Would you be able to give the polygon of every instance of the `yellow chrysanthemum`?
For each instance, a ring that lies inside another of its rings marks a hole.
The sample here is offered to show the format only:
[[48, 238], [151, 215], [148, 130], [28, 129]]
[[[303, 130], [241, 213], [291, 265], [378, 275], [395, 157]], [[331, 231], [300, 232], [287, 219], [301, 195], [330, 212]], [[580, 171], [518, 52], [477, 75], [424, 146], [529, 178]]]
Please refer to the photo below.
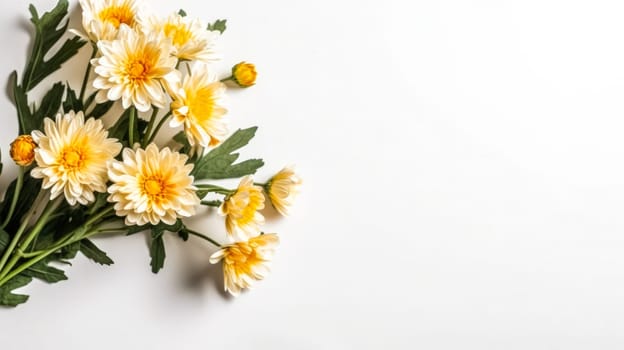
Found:
[[215, 264], [223, 259], [224, 284], [225, 290], [235, 296], [239, 295], [241, 289], [250, 288], [255, 281], [260, 281], [268, 274], [270, 262], [275, 250], [279, 243], [279, 239], [276, 234], [264, 234], [250, 239], [246, 242], [239, 242], [224, 247], [215, 253], [210, 258], [210, 263]]
[[139, 9], [135, 0], [80, 0], [80, 4], [83, 11], [82, 16], [83, 27], [90, 40], [97, 42], [101, 40], [115, 40], [122, 23], [134, 29], [139, 23]]
[[255, 66], [253, 64], [245, 62], [241, 62], [237, 64], [232, 68], [232, 80], [240, 86], [245, 88], [253, 86], [256, 82], [257, 74]]
[[178, 60], [171, 55], [172, 49], [169, 40], [153, 34], [147, 35], [133, 30], [122, 23], [117, 40], [111, 41], [101, 41], [97, 44], [102, 56], [92, 60], [97, 76], [92, 84], [99, 91], [96, 97], [96, 102], [114, 101], [121, 98], [123, 106], [126, 109], [133, 105], [140, 111], [144, 112], [149, 110], [152, 105], [161, 108], [166, 106], [167, 97], [162, 85], [173, 85], [179, 82], [179, 73], [175, 68]]
[[173, 54], [180, 60], [211, 62], [217, 61], [221, 58], [217, 51], [217, 44], [219, 36], [219, 32], [207, 30], [207, 24], [198, 19], [191, 19], [188, 17], [184, 17], [177, 13], [174, 13], [165, 18], [152, 17], [148, 20], [147, 30], [155, 32], [160, 32], [166, 37], [172, 40], [174, 48]]
[[63, 194], [69, 204], [73, 205], [77, 202], [84, 205], [95, 200], [94, 192], [106, 192], [107, 172], [107, 163], [113, 159], [120, 151], [122, 146], [116, 139], [108, 138], [108, 132], [103, 126], [101, 121], [90, 118], [85, 122], [83, 113], [70, 112], [64, 115], [58, 114], [55, 122], [47, 117], [44, 121], [44, 132], [38, 131], [33, 131], [32, 136], [39, 147], [35, 150], [35, 159], [38, 166], [30, 172], [33, 177], [43, 179], [42, 187], [46, 189], [51, 188], [51, 200]]
[[36, 144], [33, 139], [30, 135], [21, 135], [12, 142], [10, 146], [10, 155], [13, 160], [17, 164], [21, 166], [28, 166], [34, 161]]
[[293, 166], [287, 166], [271, 178], [267, 184], [267, 191], [270, 201], [278, 212], [283, 215], [287, 216], [294, 199], [299, 192], [299, 189], [302, 183], [301, 179], [295, 172]]
[[219, 81], [215, 74], [211, 74], [205, 64], [194, 64], [192, 70], [192, 74], [185, 77], [181, 85], [173, 91], [171, 108], [173, 116], [169, 126], [174, 127], [183, 125], [188, 139], [191, 146], [199, 145], [203, 147], [219, 144], [227, 135], [227, 127], [223, 117], [228, 111], [222, 107], [226, 86]]
[[261, 187], [254, 185], [252, 176], [247, 176], [242, 178], [238, 187], [234, 194], [230, 195], [219, 208], [219, 214], [226, 217], [225, 221], [227, 232], [232, 236], [243, 238], [250, 237], [258, 232], [260, 227], [264, 222], [264, 218], [259, 211], [263, 209], [265, 200]]
[[168, 148], [159, 151], [155, 144], [150, 144], [145, 150], [141, 149], [134, 150], [127, 148], [123, 150], [123, 161], [114, 161], [109, 164], [108, 175], [113, 183], [108, 190], [110, 194], [107, 201], [115, 203], [114, 208], [118, 216], [125, 217], [125, 225], [144, 225], [148, 223], [155, 225], [162, 221], [170, 225], [175, 223], [178, 217], [189, 217], [195, 213], [195, 207], [201, 202], [196, 193], [196, 188], [192, 185], [194, 178], [189, 174], [193, 168], [193, 164], [186, 164], [188, 156], [172, 151]]

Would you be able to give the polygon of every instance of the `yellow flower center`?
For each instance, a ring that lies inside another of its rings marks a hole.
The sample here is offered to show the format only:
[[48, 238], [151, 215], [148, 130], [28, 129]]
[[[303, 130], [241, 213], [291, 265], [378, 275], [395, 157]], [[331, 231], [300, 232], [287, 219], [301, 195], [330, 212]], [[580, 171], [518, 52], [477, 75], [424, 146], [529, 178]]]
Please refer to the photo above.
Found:
[[129, 26], [133, 26], [135, 21], [134, 18], [134, 14], [130, 5], [127, 1], [123, 3], [115, 6], [111, 6], [104, 9], [99, 13], [99, 18], [103, 21], [112, 24], [115, 28], [119, 28], [122, 23]]
[[193, 33], [184, 25], [168, 23], [164, 25], [163, 30], [166, 36], [172, 39], [174, 45], [178, 47], [182, 46], [192, 39]]
[[190, 91], [187, 91], [187, 96], [189, 96], [188, 102], [188, 106], [191, 114], [202, 124], [212, 116], [213, 111], [215, 104], [213, 97], [213, 93], [212, 89], [208, 88], [202, 88], [194, 92]]
[[144, 193], [148, 196], [150, 200], [160, 203], [164, 199], [166, 198], [167, 194], [167, 185], [164, 179], [158, 176], [154, 175], [147, 178], [143, 183], [143, 189]]
[[81, 167], [85, 158], [83, 153], [81, 150], [70, 148], [63, 152], [60, 160], [60, 164], [66, 168], [73, 169]]
[[145, 65], [141, 62], [134, 62], [129, 65], [129, 69], [128, 69], [131, 79], [137, 79], [141, 80], [145, 78], [144, 72], [145, 74], [146, 69]]

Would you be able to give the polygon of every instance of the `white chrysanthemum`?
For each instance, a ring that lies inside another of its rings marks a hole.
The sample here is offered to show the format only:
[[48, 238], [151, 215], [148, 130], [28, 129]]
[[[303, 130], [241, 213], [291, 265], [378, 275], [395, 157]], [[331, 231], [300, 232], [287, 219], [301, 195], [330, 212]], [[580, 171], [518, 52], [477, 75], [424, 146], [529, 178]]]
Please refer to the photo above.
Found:
[[107, 201], [115, 203], [114, 208], [118, 216], [125, 217], [126, 225], [144, 225], [148, 223], [155, 225], [162, 221], [169, 225], [174, 224], [178, 217], [189, 217], [195, 213], [195, 207], [201, 202], [196, 193], [196, 188], [192, 185], [194, 178], [189, 174], [193, 168], [193, 164], [186, 164], [188, 157], [177, 152], [173, 152], [168, 148], [159, 151], [155, 144], [150, 144], [145, 150], [141, 149], [134, 150], [127, 148], [122, 152], [123, 160], [109, 163], [108, 174], [110, 179], [113, 183], [108, 190], [110, 194]]
[[107, 163], [113, 159], [120, 151], [123, 146], [115, 139], [107, 138], [108, 134], [101, 121], [90, 118], [85, 122], [83, 112], [76, 113], [72, 112], [64, 115], [58, 114], [55, 122], [47, 117], [44, 121], [44, 132], [38, 131], [33, 131], [32, 136], [39, 147], [34, 151], [37, 167], [32, 170], [31, 176], [43, 179], [42, 187], [46, 189], [51, 188], [51, 200], [63, 194], [70, 205], [78, 203], [85, 205], [95, 200], [94, 192], [106, 192], [107, 172]]
[[166, 18], [152, 17], [147, 20], [146, 30], [150, 32], [160, 32], [165, 36], [171, 40], [175, 49], [173, 54], [181, 60], [193, 61], [214, 62], [220, 60], [220, 56], [217, 52], [217, 44], [220, 34], [216, 31], [211, 31], [207, 29], [207, 23], [197, 19], [192, 19], [188, 17], [184, 17], [177, 13], [173, 13]]
[[228, 234], [236, 237], [243, 238], [250, 237], [258, 232], [260, 227], [264, 222], [264, 216], [258, 211], [263, 209], [265, 200], [261, 187], [254, 185], [252, 176], [246, 176], [242, 178], [238, 187], [234, 194], [230, 195], [228, 199], [223, 202], [219, 209], [219, 214], [226, 217], [225, 221]]
[[239, 242], [224, 247], [215, 253], [210, 258], [210, 263], [215, 264], [223, 259], [224, 284], [225, 290], [230, 292], [232, 295], [237, 296], [243, 288], [250, 288], [255, 281], [260, 281], [268, 274], [270, 262], [279, 243], [279, 239], [276, 234], [265, 234], [250, 239], [246, 242]]
[[301, 178], [295, 173], [294, 166], [288, 166], [284, 168], [270, 179], [267, 185], [267, 193], [271, 202], [277, 211], [282, 215], [287, 216], [295, 198], [299, 192], [299, 189], [302, 183]]
[[217, 145], [227, 137], [227, 126], [223, 117], [228, 111], [222, 107], [226, 88], [224, 84], [219, 81], [215, 74], [211, 73], [205, 64], [194, 64], [191, 70], [192, 74], [185, 77], [181, 85], [172, 91], [172, 101], [171, 108], [173, 116], [169, 126], [174, 127], [183, 125], [188, 139], [191, 146], [200, 145], [204, 147], [211, 145]]
[[97, 42], [101, 40], [113, 40], [115, 39], [122, 24], [134, 28], [138, 26], [140, 22], [139, 17], [139, 6], [135, 0], [80, 0], [80, 4], [82, 9], [82, 24], [84, 29], [90, 40]]
[[123, 106], [126, 109], [133, 105], [140, 111], [144, 112], [149, 110], [152, 105], [161, 108], [165, 107], [167, 100], [167, 95], [162, 86], [174, 85], [179, 83], [179, 73], [175, 68], [178, 60], [171, 55], [172, 49], [169, 40], [153, 33], [148, 35], [133, 30], [127, 26], [122, 24], [117, 39], [112, 41], [101, 41], [97, 44], [102, 56], [92, 60], [96, 77], [92, 85], [99, 90], [95, 100], [100, 103], [108, 100], [115, 101], [121, 98]]

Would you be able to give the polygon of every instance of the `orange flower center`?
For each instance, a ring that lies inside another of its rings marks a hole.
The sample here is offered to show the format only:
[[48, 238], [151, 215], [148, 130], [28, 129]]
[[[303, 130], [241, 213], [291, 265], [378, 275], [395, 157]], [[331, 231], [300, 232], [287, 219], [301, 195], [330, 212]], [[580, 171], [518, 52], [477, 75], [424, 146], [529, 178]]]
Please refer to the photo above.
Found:
[[143, 186], [144, 192], [153, 200], [161, 199], [165, 197], [166, 191], [166, 185], [164, 181], [160, 178], [156, 176], [151, 176], [144, 181]]
[[182, 46], [188, 42], [192, 37], [192, 32], [187, 29], [184, 25], [179, 25], [168, 23], [164, 25], [163, 30], [166, 36], [172, 39], [174, 45], [178, 47]]
[[62, 166], [66, 168], [73, 169], [81, 167], [85, 158], [84, 154], [81, 150], [70, 148], [72, 149], [65, 150], [62, 154], [60, 162]]

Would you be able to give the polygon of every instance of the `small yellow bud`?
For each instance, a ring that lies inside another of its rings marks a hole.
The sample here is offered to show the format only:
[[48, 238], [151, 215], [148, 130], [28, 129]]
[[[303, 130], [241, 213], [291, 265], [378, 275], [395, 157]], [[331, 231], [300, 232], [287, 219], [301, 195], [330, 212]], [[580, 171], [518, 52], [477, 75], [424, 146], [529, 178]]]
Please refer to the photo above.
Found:
[[10, 152], [10, 156], [15, 162], [17, 164], [21, 166], [28, 166], [33, 162], [35, 154], [34, 150], [37, 146], [33, 139], [30, 135], [21, 135], [11, 143]]
[[249, 87], [255, 84], [257, 73], [254, 65], [250, 63], [240, 62], [232, 68], [232, 80], [242, 87]]

